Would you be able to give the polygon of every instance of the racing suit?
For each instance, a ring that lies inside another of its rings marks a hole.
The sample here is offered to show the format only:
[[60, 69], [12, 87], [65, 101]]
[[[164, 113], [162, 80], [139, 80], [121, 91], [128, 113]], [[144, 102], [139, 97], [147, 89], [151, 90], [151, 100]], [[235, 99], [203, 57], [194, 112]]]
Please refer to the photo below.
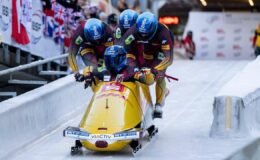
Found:
[[93, 72], [97, 72], [98, 68], [102, 66], [104, 62], [103, 58], [106, 48], [113, 45], [114, 38], [113, 37], [113, 33], [109, 26], [104, 23], [105, 27], [105, 30], [104, 35], [100, 41], [98, 42], [92, 42], [88, 41], [84, 35], [84, 26], [86, 22], [85, 22], [80, 25], [79, 26], [74, 33], [71, 44], [69, 50], [69, 64], [71, 68], [74, 73], [78, 73], [79, 71], [78, 65], [76, 61], [76, 57], [78, 53], [79, 54], [83, 60], [84, 64], [87, 66], [93, 66]]
[[[141, 68], [146, 67], [153, 69], [155, 74], [157, 75], [156, 82], [156, 103], [163, 106], [165, 97], [167, 93], [166, 92], [166, 84], [164, 75], [167, 67], [171, 65], [173, 60], [173, 44], [174, 40], [173, 35], [169, 29], [164, 25], [159, 23], [157, 30], [152, 39], [146, 40], [139, 35], [136, 28], [136, 25], [133, 26], [124, 34], [119, 43], [120, 45], [124, 46], [124, 47], [128, 54], [132, 54], [139, 59], [137, 59], [138, 66]], [[132, 50], [139, 50], [140, 51], [134, 52]], [[141, 52], [140, 49], [144, 49]], [[138, 46], [144, 47], [142, 48]]]
[[125, 33], [126, 33], [127, 30], [124, 29], [118, 26], [119, 27], [116, 27], [114, 36], [115, 40], [115, 44], [117, 44]]
[[255, 48], [255, 55], [256, 57], [260, 55], [260, 25], [256, 31], [255, 30], [254, 42], [253, 40], [253, 45]]

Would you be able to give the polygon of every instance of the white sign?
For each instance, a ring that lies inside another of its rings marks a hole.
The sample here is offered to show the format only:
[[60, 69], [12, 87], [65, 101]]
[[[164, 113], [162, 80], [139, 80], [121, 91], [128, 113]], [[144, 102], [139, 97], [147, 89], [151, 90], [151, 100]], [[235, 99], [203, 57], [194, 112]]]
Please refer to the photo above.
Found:
[[3, 43], [5, 43], [9, 45], [15, 46], [21, 49], [22, 50], [30, 52], [31, 54], [39, 56], [43, 58], [47, 58], [59, 55], [61, 54], [61, 46], [57, 44], [56, 45], [52, 38], [45, 37], [43, 34], [43, 16], [41, 0], [33, 0], [32, 3], [32, 17], [30, 17], [32, 22], [27, 25], [26, 28], [29, 36], [30, 42], [29, 44], [24, 46], [17, 43], [11, 38], [12, 26], [11, 22], [12, 18], [12, 7], [11, 9], [12, 4], [12, 0], [0, 0], [0, 28], [2, 35]]
[[254, 59], [254, 50], [252, 46], [252, 42], [255, 30], [257, 26], [260, 22], [260, 14], [256, 13], [239, 13], [207, 12], [190, 12], [188, 23], [186, 28], [185, 33], [189, 30], [193, 31], [193, 39], [196, 45], [196, 55], [195, 59], [224, 59], [222, 60], [231, 59]]

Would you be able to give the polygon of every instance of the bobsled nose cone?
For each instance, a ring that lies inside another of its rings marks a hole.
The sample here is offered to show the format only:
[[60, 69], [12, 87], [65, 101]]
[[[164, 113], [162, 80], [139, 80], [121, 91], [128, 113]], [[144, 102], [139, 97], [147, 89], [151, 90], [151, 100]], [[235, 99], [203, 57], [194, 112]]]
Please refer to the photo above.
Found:
[[98, 148], [107, 148], [108, 147], [108, 143], [105, 141], [96, 141], [95, 146]]

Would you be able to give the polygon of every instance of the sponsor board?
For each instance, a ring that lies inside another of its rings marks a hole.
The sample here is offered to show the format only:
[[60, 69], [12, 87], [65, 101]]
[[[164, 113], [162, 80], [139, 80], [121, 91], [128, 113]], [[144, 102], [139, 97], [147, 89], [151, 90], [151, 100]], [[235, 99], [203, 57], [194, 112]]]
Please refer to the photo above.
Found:
[[246, 59], [248, 60], [254, 58], [251, 53], [255, 52], [252, 46], [252, 42], [256, 27], [258, 26], [260, 20], [260, 14], [258, 13], [228, 12], [230, 13], [216, 12], [189, 12], [189, 19], [185, 30], [184, 37], [189, 30], [193, 31], [193, 39], [196, 45], [196, 54], [195, 59], [221, 59], [225, 60], [230, 59], [240, 59], [238, 60]]
[[[55, 42], [49, 38], [44, 36], [43, 35], [43, 28], [44, 30], [43, 21], [42, 2], [39, 0], [28, 1], [29, 5], [31, 5], [31, 9], [32, 14], [28, 14], [27, 19], [28, 19], [28, 23], [26, 23], [26, 30], [30, 40], [30, 43], [26, 45], [21, 45], [17, 43], [12, 39], [11, 40], [12, 27], [11, 23], [12, 19], [12, 0], [0, 0], [1, 1], [0, 6], [0, 27], [2, 34], [3, 43], [14, 46], [21, 49], [22, 50], [29, 52], [34, 55], [39, 56], [43, 58], [48, 58], [62, 54], [61, 53], [61, 45], [55, 44]], [[60, 60], [55, 62], [60, 63]], [[22, 9], [24, 8], [20, 8], [18, 9]]]
[[90, 134], [84, 131], [80, 130], [67, 129], [65, 130], [64, 131], [64, 135], [65, 137], [69, 137], [84, 140], [121, 140], [132, 139], [136, 139], [140, 138], [140, 132], [134, 131], [123, 132], [112, 134]]
[[224, 44], [220, 44], [216, 47], [219, 49], [221, 49], [225, 48], [225, 45]]
[[11, 0], [1, 0], [0, 9], [0, 22], [1, 30], [4, 32], [8, 30], [11, 26]]
[[225, 56], [226, 55], [222, 52], [217, 52], [216, 55], [216, 57], [220, 58], [224, 58]]
[[42, 18], [42, 14], [41, 10], [37, 10], [39, 11], [35, 11], [32, 16], [32, 30], [31, 34], [32, 44], [37, 44], [40, 40], [42, 38], [43, 28]]

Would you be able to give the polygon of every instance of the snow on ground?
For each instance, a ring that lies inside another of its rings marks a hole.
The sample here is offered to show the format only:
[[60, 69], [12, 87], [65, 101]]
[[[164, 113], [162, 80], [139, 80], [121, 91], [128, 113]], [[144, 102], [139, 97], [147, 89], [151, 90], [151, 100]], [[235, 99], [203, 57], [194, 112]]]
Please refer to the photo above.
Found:
[[155, 121], [159, 129], [159, 134], [149, 143], [147, 143], [141, 152], [135, 157], [132, 156], [128, 148], [120, 152], [110, 153], [100, 153], [84, 150], [84, 155], [70, 156], [70, 148], [73, 144], [74, 140], [62, 137], [62, 130], [68, 126], [76, 126], [80, 121], [82, 114], [70, 120], [49, 134], [21, 150], [15, 152], [10, 159], [17, 160], [25, 160], [29, 159], [38, 160], [47, 160], [92, 159], [157, 159], [170, 160], [174, 159], [179, 160], [216, 160], [223, 159], [243, 146], [255, 139], [255, 137], [231, 139], [214, 139], [209, 137], [209, 132], [213, 118], [212, 111], [212, 105], [214, 96], [224, 84], [228, 82], [232, 77], [246, 65], [249, 61], [175, 61], [173, 65], [168, 71], [169, 74], [179, 78], [179, 82], [168, 83], [170, 94], [166, 101], [166, 105], [164, 109], [164, 119]]

